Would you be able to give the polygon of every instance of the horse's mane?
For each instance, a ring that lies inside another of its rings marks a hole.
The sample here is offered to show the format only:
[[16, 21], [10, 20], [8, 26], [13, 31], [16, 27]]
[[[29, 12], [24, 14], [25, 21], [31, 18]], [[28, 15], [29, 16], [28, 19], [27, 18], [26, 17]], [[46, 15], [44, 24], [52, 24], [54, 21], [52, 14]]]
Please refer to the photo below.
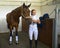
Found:
[[10, 12], [12, 14], [10, 15], [16, 16], [20, 16], [21, 15], [21, 11], [23, 6], [20, 6], [16, 8]]

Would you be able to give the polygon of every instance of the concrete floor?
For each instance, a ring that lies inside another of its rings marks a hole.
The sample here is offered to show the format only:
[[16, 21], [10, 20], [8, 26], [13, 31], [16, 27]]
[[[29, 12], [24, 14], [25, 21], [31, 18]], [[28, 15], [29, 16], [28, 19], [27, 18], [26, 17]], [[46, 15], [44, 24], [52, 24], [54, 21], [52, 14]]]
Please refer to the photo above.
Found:
[[60, 35], [58, 35], [58, 48], [60, 48]]
[[[29, 38], [28, 33], [24, 32], [19, 32], [19, 44], [17, 46], [15, 43], [15, 34], [12, 36], [14, 37], [13, 40], [13, 44], [11, 45], [9, 45], [9, 40], [8, 42], [9, 38], [9, 33], [0, 33], [0, 48], [29, 48]], [[38, 41], [38, 48], [49, 48], [49, 47], [42, 43]], [[33, 41], [33, 48], [34, 48], [34, 39]]]

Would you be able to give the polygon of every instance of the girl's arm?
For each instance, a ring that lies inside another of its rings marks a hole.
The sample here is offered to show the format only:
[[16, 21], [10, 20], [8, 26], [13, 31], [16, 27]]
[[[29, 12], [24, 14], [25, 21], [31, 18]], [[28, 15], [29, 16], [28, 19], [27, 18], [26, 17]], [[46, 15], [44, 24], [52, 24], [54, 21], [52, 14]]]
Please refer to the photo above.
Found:
[[40, 20], [31, 20], [34, 22], [40, 24], [41, 23]]
[[[41, 23], [40, 20], [33, 20], [31, 21], [39, 24]], [[31, 16], [27, 16], [29, 17], [26, 17], [26, 19], [32, 19]]]

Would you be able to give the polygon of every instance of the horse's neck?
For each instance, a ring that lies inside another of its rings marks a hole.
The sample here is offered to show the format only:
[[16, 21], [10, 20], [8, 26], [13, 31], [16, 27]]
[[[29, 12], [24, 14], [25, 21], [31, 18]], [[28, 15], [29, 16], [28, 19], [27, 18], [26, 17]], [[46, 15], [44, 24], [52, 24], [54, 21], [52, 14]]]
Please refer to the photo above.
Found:
[[22, 7], [22, 6], [17, 8], [13, 10], [12, 10], [11, 14], [13, 17], [15, 21], [19, 21], [19, 17], [22, 16], [22, 12], [23, 14], [22, 9], [23, 11]]
[[21, 16], [22, 12], [22, 7], [22, 6], [15, 9], [11, 12], [15, 18], [16, 17], [19, 18]]

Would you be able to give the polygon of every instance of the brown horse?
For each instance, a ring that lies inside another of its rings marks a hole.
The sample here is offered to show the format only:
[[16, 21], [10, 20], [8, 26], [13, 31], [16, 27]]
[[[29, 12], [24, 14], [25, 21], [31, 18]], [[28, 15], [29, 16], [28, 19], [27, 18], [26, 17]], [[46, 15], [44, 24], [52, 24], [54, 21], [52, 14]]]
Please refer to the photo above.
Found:
[[16, 43], [18, 43], [18, 30], [19, 18], [21, 15], [23, 17], [30, 16], [30, 12], [29, 8], [31, 4], [27, 6], [27, 4], [26, 6], [24, 2], [23, 5], [19, 7], [17, 7], [17, 8], [13, 10], [9, 13], [6, 15], [6, 19], [8, 28], [10, 31], [10, 35], [9, 42], [11, 45], [12, 41], [12, 34], [13, 30], [12, 32], [13, 28], [14, 27], [15, 27], [16, 35]]

